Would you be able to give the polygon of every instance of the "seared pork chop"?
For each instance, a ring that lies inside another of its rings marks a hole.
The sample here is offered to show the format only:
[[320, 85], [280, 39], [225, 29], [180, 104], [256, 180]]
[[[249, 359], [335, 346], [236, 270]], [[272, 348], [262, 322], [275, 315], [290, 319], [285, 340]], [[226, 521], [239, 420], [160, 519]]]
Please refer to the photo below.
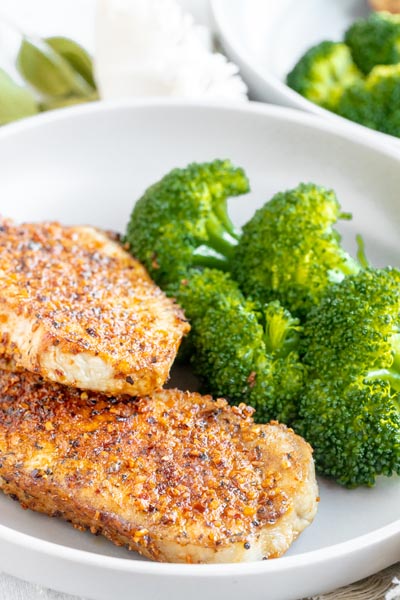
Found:
[[27, 508], [67, 519], [77, 527], [102, 534], [114, 542], [158, 561], [201, 563], [250, 561], [281, 556], [298, 535], [312, 520], [316, 511], [318, 494], [310, 446], [290, 429], [275, 422], [267, 425], [255, 424], [252, 418], [253, 409], [243, 405], [231, 407], [224, 400], [176, 390], [162, 390], [136, 400], [126, 396], [111, 399], [94, 392], [85, 392], [48, 382], [31, 373], [0, 371], [0, 487]]
[[9, 222], [0, 220], [0, 352], [13, 358], [16, 364], [49, 380], [84, 389], [91, 389], [109, 394], [126, 393], [132, 395], [146, 394], [162, 386], [167, 378], [182, 337], [189, 329], [182, 312], [151, 280], [143, 266], [126, 252], [121, 245], [100, 231], [90, 227], [66, 227], [53, 223], [14, 225]]

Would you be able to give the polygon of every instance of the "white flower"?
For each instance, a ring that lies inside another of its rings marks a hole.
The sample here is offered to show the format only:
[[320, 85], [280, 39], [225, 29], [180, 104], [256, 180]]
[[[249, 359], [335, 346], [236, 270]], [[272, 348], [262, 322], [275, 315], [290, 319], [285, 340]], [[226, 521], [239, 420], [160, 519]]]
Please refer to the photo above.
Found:
[[386, 593], [385, 598], [385, 600], [400, 600], [400, 581], [396, 576], [393, 580], [394, 587]]
[[216, 99], [246, 100], [247, 88], [239, 76], [237, 67], [227, 61], [223, 55], [212, 53], [211, 35], [207, 29], [194, 23], [192, 17], [184, 13], [175, 0], [98, 0], [95, 62], [96, 76], [101, 96], [106, 99], [136, 96], [162, 96], [205, 97]]

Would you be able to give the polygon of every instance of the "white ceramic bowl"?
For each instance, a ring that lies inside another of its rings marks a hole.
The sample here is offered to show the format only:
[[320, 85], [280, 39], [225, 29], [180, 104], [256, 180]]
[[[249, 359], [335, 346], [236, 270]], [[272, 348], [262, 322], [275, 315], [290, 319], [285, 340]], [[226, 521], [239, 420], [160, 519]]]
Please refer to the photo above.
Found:
[[211, 0], [212, 11], [216, 27], [226, 54], [240, 67], [241, 73], [248, 85], [253, 99], [300, 109], [331, 120], [341, 127], [346, 126], [359, 135], [370, 135], [383, 144], [394, 143], [400, 147], [399, 138], [369, 129], [330, 112], [309, 101], [286, 85], [286, 76], [307, 49], [323, 40], [341, 41], [345, 31], [354, 20], [368, 14], [367, 0], [304, 0], [300, 2], [296, 0], [228, 0]]
[[[230, 107], [155, 101], [145, 103], [84, 106], [51, 113], [2, 128], [0, 132], [0, 193], [2, 214], [20, 220], [58, 219], [65, 223], [86, 223], [123, 231], [134, 201], [148, 185], [174, 166], [221, 157], [229, 157], [247, 170], [254, 191], [247, 197], [232, 199], [232, 218], [240, 225], [275, 192], [310, 180], [335, 188], [345, 209], [355, 212], [354, 222], [344, 224], [344, 243], [354, 251], [354, 233], [364, 234], [369, 256], [379, 264], [400, 264], [399, 226], [400, 152], [376, 148], [372, 139], [362, 142], [351, 138], [348, 132], [303, 113], [281, 108], [253, 104]], [[372, 573], [400, 559], [400, 480], [394, 478], [380, 480], [374, 489], [345, 490], [331, 482], [320, 481], [321, 501], [317, 518], [283, 558], [251, 564], [221, 565], [185, 565], [152, 563], [96, 537], [76, 531], [69, 524], [21, 509], [17, 503], [0, 495], [0, 570], [63, 591], [101, 600], [161, 600], [173, 598], [177, 600], [241, 600], [249, 595], [254, 600], [289, 600], [329, 590]]]

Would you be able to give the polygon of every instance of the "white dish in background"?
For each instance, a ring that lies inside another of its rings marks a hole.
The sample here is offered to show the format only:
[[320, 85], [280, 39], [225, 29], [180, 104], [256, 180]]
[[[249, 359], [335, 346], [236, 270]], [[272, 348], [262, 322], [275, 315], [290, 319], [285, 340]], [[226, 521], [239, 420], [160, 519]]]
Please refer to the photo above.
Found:
[[345, 31], [354, 20], [367, 15], [369, 11], [366, 0], [301, 0], [245, 0], [210, 0], [215, 24], [223, 47], [228, 57], [240, 67], [241, 74], [248, 85], [253, 99], [304, 110], [332, 120], [339, 126], [347, 126], [360, 135], [369, 135], [384, 144], [393, 143], [400, 146], [399, 138], [370, 129], [343, 118], [309, 101], [286, 85], [286, 77], [307, 49], [324, 40], [342, 41]]
[[[379, 265], [390, 263], [400, 267], [399, 227], [400, 151], [376, 147], [371, 138], [361, 141], [351, 139], [348, 131], [300, 112], [254, 104], [228, 107], [159, 101], [145, 103], [95, 104], [50, 113], [0, 129], [0, 213], [18, 220], [58, 219], [65, 223], [86, 223], [123, 231], [134, 201], [147, 186], [173, 167], [226, 156], [246, 169], [252, 185], [252, 195], [231, 200], [231, 213], [236, 223], [241, 224], [275, 192], [296, 185], [301, 181], [313, 181], [335, 188], [345, 210], [354, 212], [354, 221], [343, 223], [344, 244], [354, 251], [354, 234], [360, 231], [364, 236], [370, 258]], [[321, 481], [321, 503], [315, 522], [299, 537], [286, 556], [273, 560], [249, 564], [219, 565], [184, 565], [151, 563], [98, 537], [76, 531], [69, 524], [21, 509], [17, 503], [0, 494], [0, 570], [58, 590], [100, 600], [157, 600], [173, 598], [177, 600], [241, 600], [249, 595], [256, 600], [292, 600], [332, 589], [368, 575], [400, 559], [400, 479], [380, 479], [375, 488], [348, 491], [330, 482]]]

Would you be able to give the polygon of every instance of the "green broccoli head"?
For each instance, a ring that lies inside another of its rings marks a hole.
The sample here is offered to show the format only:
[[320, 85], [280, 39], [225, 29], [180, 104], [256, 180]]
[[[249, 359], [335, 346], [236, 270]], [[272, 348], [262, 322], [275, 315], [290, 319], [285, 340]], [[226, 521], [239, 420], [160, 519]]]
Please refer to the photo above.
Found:
[[354, 382], [344, 389], [335, 383], [322, 380], [314, 380], [307, 385], [299, 403], [299, 421], [295, 426], [297, 432], [305, 437], [314, 449], [314, 457], [319, 474], [334, 478], [338, 483], [347, 487], [354, 487], [362, 485], [373, 486], [378, 475], [390, 476], [394, 473], [400, 474], [400, 432], [399, 397], [394, 397], [388, 383], [377, 381], [368, 383], [362, 381]]
[[201, 270], [192, 269], [187, 273], [187, 277], [166, 287], [167, 294], [176, 298], [185, 309], [185, 313], [188, 319], [194, 321], [201, 318], [210, 307], [232, 302], [243, 303], [245, 299], [236, 282], [234, 282], [229, 274], [220, 270], [212, 268], [205, 268]]
[[367, 18], [357, 20], [347, 31], [345, 35], [345, 41], [349, 47], [355, 62], [359, 68], [364, 74], [368, 74], [376, 65], [388, 65], [395, 64], [400, 62], [400, 15], [395, 15], [388, 12], [373, 12]]
[[256, 418], [261, 421], [276, 419], [289, 423], [296, 415], [297, 398], [302, 386], [304, 369], [300, 362], [297, 350], [299, 342], [299, 322], [276, 301], [264, 307], [245, 299], [238, 286], [226, 273], [212, 269], [206, 269], [201, 272], [192, 272], [189, 278], [183, 280], [179, 288], [174, 290], [177, 299], [183, 307], [191, 323], [192, 364], [196, 373], [202, 379], [205, 391], [227, 398], [234, 403], [246, 402], [256, 408]]
[[311, 183], [300, 184], [297, 188], [277, 194], [259, 210], [244, 227], [232, 261], [232, 274], [239, 283], [245, 295], [254, 298], [260, 302], [269, 302], [277, 299], [294, 314], [301, 317], [305, 316], [312, 306], [317, 304], [328, 286], [347, 275], [358, 271], [360, 267], [341, 247], [339, 234], [332, 226], [341, 218], [349, 218], [349, 215], [342, 213], [337, 197], [333, 191]]
[[307, 382], [299, 403], [299, 420], [295, 427], [314, 447], [316, 464], [321, 473], [332, 477], [345, 486], [372, 485], [377, 475], [400, 474], [400, 271], [388, 268], [379, 270], [367, 269], [347, 278], [329, 289], [319, 305], [312, 310], [304, 326], [302, 344], [303, 359], [308, 371]]
[[312, 102], [330, 110], [334, 110], [345, 88], [361, 79], [362, 75], [354, 63], [349, 49], [345, 44], [340, 42], [324, 41], [308, 50], [287, 76], [287, 85]]
[[194, 266], [215, 266], [222, 269], [226, 268], [238, 236], [228, 216], [226, 202], [228, 197], [246, 193], [249, 189], [248, 179], [242, 169], [234, 167], [230, 161], [217, 160], [210, 163], [198, 164], [194, 163], [183, 169], [174, 169], [146, 191], [135, 205], [127, 228], [126, 237], [130, 250], [146, 267], [157, 283], [162, 286], [168, 285], [185, 277], [189, 269]]
[[361, 271], [356, 275], [349, 277], [328, 291], [319, 306], [311, 312], [305, 325], [303, 335], [304, 359], [306, 363], [313, 366], [311, 373], [318, 377], [322, 373], [343, 378], [346, 382], [361, 375], [364, 379], [373, 372], [392, 368], [395, 361], [395, 370], [398, 366], [394, 359], [399, 347], [400, 321], [400, 271], [391, 268], [374, 270], [370, 268]]
[[346, 118], [373, 129], [395, 136], [400, 138], [400, 64], [387, 66], [378, 66], [374, 68], [364, 82], [349, 87], [344, 93], [337, 106], [337, 113]]
[[247, 401], [257, 409], [256, 418], [261, 421], [276, 419], [287, 424], [292, 424], [297, 415], [298, 407], [298, 400], [303, 386], [305, 370], [299, 358], [299, 343], [301, 332], [300, 321], [276, 300], [264, 305], [259, 312], [259, 319], [264, 331], [263, 339], [268, 363], [263, 369], [262, 364], [255, 373], [254, 384], [251, 388]]

